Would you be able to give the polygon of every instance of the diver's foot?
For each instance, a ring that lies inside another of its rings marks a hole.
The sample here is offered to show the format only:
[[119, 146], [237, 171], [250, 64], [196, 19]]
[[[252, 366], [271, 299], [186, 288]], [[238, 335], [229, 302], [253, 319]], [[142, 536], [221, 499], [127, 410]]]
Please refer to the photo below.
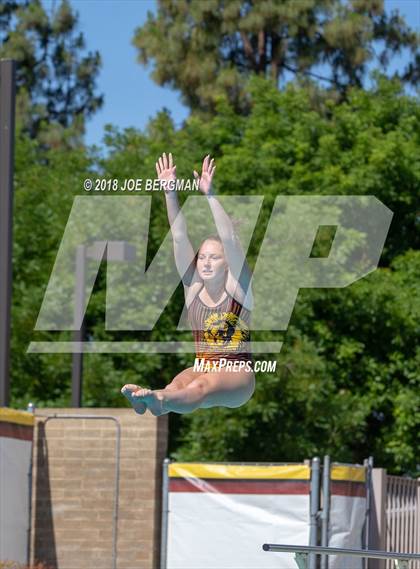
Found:
[[140, 395], [150, 411], [154, 416], [160, 416], [169, 412], [169, 411], [164, 409], [164, 395], [161, 390], [151, 391], [153, 390], [140, 390], [135, 394], [142, 392]]
[[[121, 393], [128, 399], [130, 403], [133, 407], [136, 413], [140, 414], [144, 414], [146, 412], [147, 408], [146, 404], [139, 398], [134, 396], [134, 392], [141, 390], [140, 386], [132, 384], [125, 384], [121, 390]], [[145, 391], [150, 391], [149, 389]]]

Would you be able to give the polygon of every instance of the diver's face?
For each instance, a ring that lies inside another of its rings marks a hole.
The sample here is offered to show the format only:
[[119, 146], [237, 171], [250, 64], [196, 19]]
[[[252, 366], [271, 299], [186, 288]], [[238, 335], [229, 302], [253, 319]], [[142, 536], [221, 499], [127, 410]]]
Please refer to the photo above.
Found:
[[207, 240], [202, 245], [199, 251], [197, 262], [197, 268], [200, 278], [204, 280], [217, 280], [224, 276], [227, 269], [227, 267], [222, 244], [217, 241]]

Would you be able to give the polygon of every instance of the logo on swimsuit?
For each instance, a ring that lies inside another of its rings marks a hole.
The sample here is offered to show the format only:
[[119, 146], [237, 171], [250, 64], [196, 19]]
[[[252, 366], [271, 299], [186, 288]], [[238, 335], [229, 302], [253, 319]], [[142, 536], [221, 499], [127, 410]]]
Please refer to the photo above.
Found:
[[239, 348], [243, 342], [249, 341], [250, 334], [247, 324], [235, 314], [231, 312], [226, 312], [222, 313], [217, 313], [213, 314], [206, 319], [204, 323], [204, 339], [210, 347], [221, 347], [233, 349]]

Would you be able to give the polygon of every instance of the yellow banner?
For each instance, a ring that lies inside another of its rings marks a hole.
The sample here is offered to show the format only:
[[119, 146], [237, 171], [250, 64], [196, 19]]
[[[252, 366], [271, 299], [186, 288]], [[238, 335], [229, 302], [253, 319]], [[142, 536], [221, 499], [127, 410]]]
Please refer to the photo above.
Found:
[[366, 471], [365, 467], [361, 466], [352, 466], [336, 465], [332, 465], [331, 470], [331, 480], [337, 480], [359, 482], [366, 482]]
[[12, 409], [5, 407], [0, 407], [0, 421], [30, 426], [34, 426], [35, 419], [33, 413], [29, 412]]
[[310, 467], [302, 464], [271, 466], [222, 464], [188, 463], [173, 463], [169, 465], [169, 477], [174, 478], [178, 477], [189, 478], [193, 477], [206, 479], [210, 478], [227, 479], [287, 479], [310, 480]]

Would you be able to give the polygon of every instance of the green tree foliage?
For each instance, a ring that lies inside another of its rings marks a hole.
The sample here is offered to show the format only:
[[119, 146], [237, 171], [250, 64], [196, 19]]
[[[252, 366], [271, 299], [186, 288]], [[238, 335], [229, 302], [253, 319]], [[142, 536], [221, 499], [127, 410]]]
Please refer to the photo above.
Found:
[[[375, 195], [395, 213], [381, 261], [382, 268], [346, 289], [312, 290], [301, 291], [284, 342], [276, 374], [258, 374], [256, 395], [248, 404], [238, 410], [219, 409], [198, 411], [183, 418], [183, 432], [173, 447], [176, 457], [183, 459], [236, 460], [297, 460], [327, 451], [338, 460], [359, 461], [372, 452], [378, 463], [403, 472], [416, 470], [415, 448], [419, 425], [418, 326], [420, 303], [416, 283], [420, 275], [418, 244], [417, 192], [420, 176], [418, 153], [419, 111], [417, 102], [402, 95], [398, 84], [380, 79], [374, 92], [351, 90], [348, 103], [337, 106], [327, 100], [324, 114], [310, 109], [308, 91], [291, 87], [282, 93], [263, 81], [254, 81], [251, 91], [253, 104], [248, 118], [234, 117], [230, 108], [222, 105], [214, 120], [203, 125], [198, 119], [192, 119], [186, 128], [192, 137], [206, 143], [209, 151], [219, 155], [217, 184], [219, 191], [231, 194], [253, 193], [265, 196], [265, 210], [251, 247], [251, 258], [257, 253], [272, 203], [276, 195]], [[255, 332], [256, 339], [267, 339], [267, 335]]]
[[44, 143], [51, 146], [61, 145], [63, 141], [72, 142], [79, 141], [84, 131], [84, 122], [101, 107], [104, 97], [96, 95], [96, 79], [99, 71], [101, 60], [98, 52], [83, 54], [85, 47], [85, 41], [82, 33], [77, 33], [77, 17], [67, 0], [61, 0], [49, 14], [40, 0], [7, 0], [0, 4], [0, 58], [14, 58], [17, 62], [17, 76], [18, 98], [17, 104], [18, 118], [26, 132], [32, 137], [39, 136]]
[[192, 109], [214, 110], [215, 98], [225, 93], [237, 109], [248, 109], [245, 86], [246, 78], [252, 73], [272, 78], [275, 83], [291, 76], [320, 79], [342, 98], [351, 86], [362, 86], [369, 68], [375, 65], [385, 71], [394, 55], [405, 49], [412, 55], [405, 68], [395, 73], [402, 81], [414, 84], [419, 79], [420, 56], [418, 52], [418, 37], [396, 11], [389, 15], [385, 12], [383, 0], [284, 0], [276, 2], [269, 0], [208, 0], [197, 2], [186, 0], [159, 0], [157, 15], [149, 13], [147, 22], [137, 29], [133, 42], [138, 51], [138, 62], [153, 65], [152, 78], [160, 85], [167, 85], [180, 91], [184, 102]]
[[257, 390], [250, 402], [238, 410], [221, 409], [201, 410], [185, 417], [180, 446], [176, 445], [174, 456], [186, 460], [233, 460], [298, 461], [318, 454], [329, 453], [334, 459], [349, 462], [360, 461], [369, 454], [374, 455], [376, 463], [398, 472], [416, 473], [419, 424], [420, 384], [418, 373], [420, 353], [417, 340], [419, 329], [420, 298], [416, 283], [420, 275], [420, 255], [418, 251], [409, 251], [395, 259], [390, 268], [379, 269], [368, 277], [346, 289], [337, 291], [301, 291], [291, 323], [285, 336], [276, 374], [257, 374]]
[[[154, 177], [154, 155], [160, 143], [152, 140], [153, 128], [151, 124], [149, 135], [136, 135], [129, 130], [122, 136], [111, 132], [108, 136], [110, 155], [109, 161], [102, 161], [83, 147], [69, 148], [46, 148], [37, 140], [30, 139], [26, 134], [18, 133], [16, 141], [16, 162], [14, 212], [12, 336], [11, 341], [11, 405], [24, 409], [31, 399], [38, 406], [68, 406], [71, 398], [71, 354], [37, 354], [27, 353], [30, 341], [71, 341], [71, 332], [33, 331], [60, 245], [75, 196], [87, 196], [83, 189], [83, 179], [100, 177], [136, 177], [144, 172], [150, 178]], [[172, 379], [174, 363], [169, 356], [84, 354], [83, 406], [120, 406], [126, 403], [119, 390], [126, 383], [136, 383], [160, 387]], [[106, 267], [102, 265], [86, 315], [86, 340], [133, 340], [133, 334], [106, 332], [105, 323]], [[161, 330], [155, 331], [152, 340], [171, 339], [174, 318], [164, 314]], [[151, 238], [152, 250], [158, 246], [158, 216], [154, 216]], [[168, 125], [167, 116], [155, 119], [155, 124], [162, 132], [162, 127]], [[148, 333], [139, 333], [137, 339], [151, 339]], [[181, 359], [178, 365], [187, 365], [186, 359]]]
[[59, 405], [63, 404], [68, 393], [71, 374], [71, 357], [51, 354], [39, 356], [26, 353], [30, 342], [36, 340], [70, 339], [70, 334], [34, 333], [35, 324], [71, 208], [74, 195], [78, 193], [80, 181], [89, 173], [89, 161], [82, 148], [70, 151], [59, 148], [45, 151], [38, 140], [30, 139], [27, 134], [18, 133], [16, 140], [15, 165], [13, 268], [11, 362], [11, 398], [15, 405], [25, 408], [30, 399], [45, 405], [54, 401]]
[[[32, 332], [74, 196], [83, 194], [82, 183], [85, 177], [126, 178], [155, 178], [154, 161], [164, 150], [174, 152], [179, 178], [190, 178], [206, 152], [217, 157], [216, 191], [230, 195], [252, 194], [264, 196], [264, 204], [249, 252], [250, 265], [255, 263], [274, 200], [279, 195], [374, 195], [395, 213], [378, 270], [345, 289], [301, 289], [287, 332], [253, 332], [255, 340], [284, 340], [275, 373], [257, 374], [257, 390], [250, 402], [238, 409], [209, 409], [182, 416], [170, 414], [171, 454], [180, 459], [243, 460], [298, 460], [328, 451], [336, 460], [353, 462], [373, 453], [377, 462], [395, 472], [415, 472], [419, 413], [419, 350], [417, 345], [420, 302], [417, 284], [420, 274], [417, 204], [420, 177], [419, 102], [403, 94], [400, 83], [379, 77], [372, 91], [350, 88], [346, 102], [339, 105], [327, 96], [318, 110], [311, 108], [309, 90], [290, 84], [281, 93], [271, 81], [257, 77], [249, 84], [250, 113], [246, 118], [222, 97], [211, 121], [192, 115], [178, 131], [166, 110], [154, 117], [144, 132], [107, 128], [107, 156], [100, 159], [81, 150], [41, 152], [36, 142], [18, 137], [16, 178], [12, 358], [12, 403], [23, 406], [32, 398], [39, 405], [68, 405], [70, 394], [71, 356], [25, 354], [30, 340], [70, 339], [70, 333]], [[162, 389], [179, 371], [193, 364], [193, 355], [85, 355], [84, 400], [86, 406], [126, 406], [118, 390], [126, 382]], [[157, 340], [191, 339], [187, 332], [181, 338], [175, 328], [184, 302], [181, 285], [152, 333], [109, 332], [104, 329], [105, 271], [100, 271], [87, 314], [87, 336], [95, 340]], [[169, 229], [162, 194], [154, 191], [147, 260], [151, 260]]]

